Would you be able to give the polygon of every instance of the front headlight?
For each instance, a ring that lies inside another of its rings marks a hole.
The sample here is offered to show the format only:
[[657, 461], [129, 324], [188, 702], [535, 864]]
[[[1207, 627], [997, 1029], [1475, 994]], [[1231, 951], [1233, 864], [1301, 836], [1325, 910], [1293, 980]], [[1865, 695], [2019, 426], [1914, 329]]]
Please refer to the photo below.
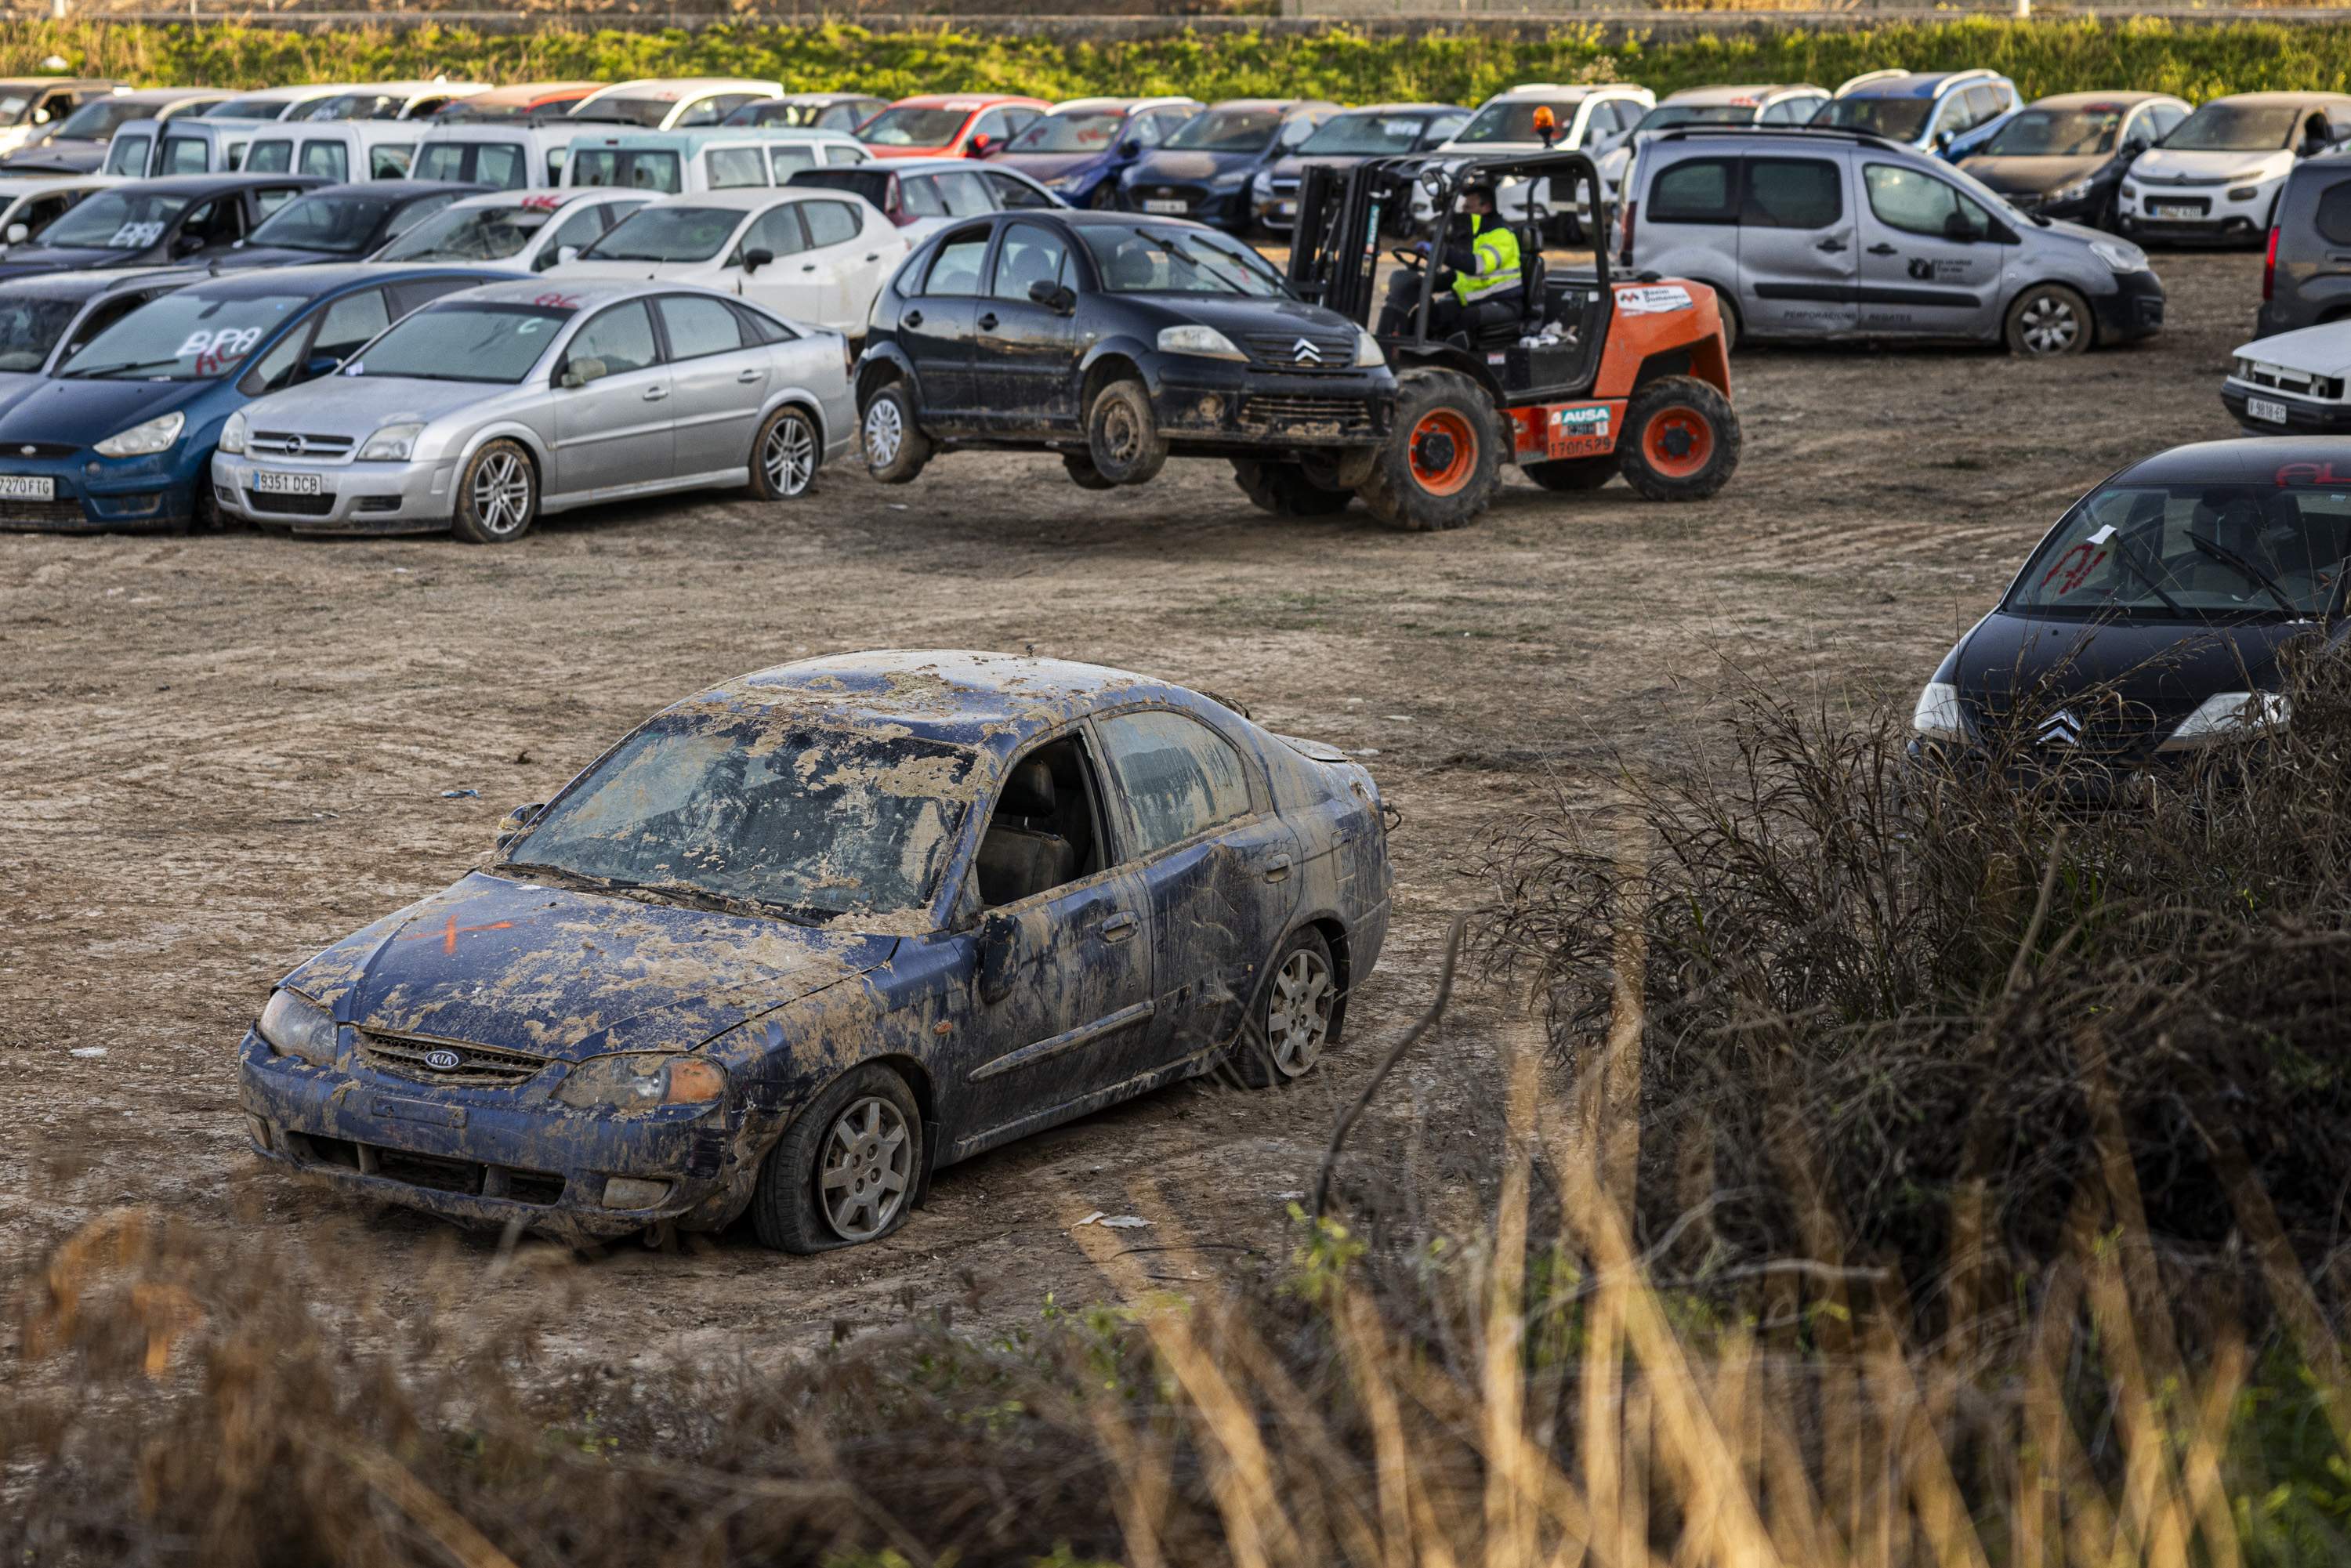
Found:
[[248, 422], [243, 410], [233, 413], [225, 424], [218, 444], [218, 451], [233, 455], [243, 455], [246, 449], [248, 434]]
[[2263, 731], [2285, 728], [2291, 717], [2291, 701], [2285, 695], [2270, 692], [2215, 693], [2192, 712], [2159, 747], [2160, 750], [2187, 749], [2223, 741], [2249, 738]]
[[97, 444], [94, 450], [107, 457], [124, 457], [150, 455], [165, 451], [177, 442], [184, 427], [184, 413], [176, 411], [130, 428]]
[[2147, 269], [2149, 263], [2146, 253], [2138, 247], [2117, 240], [2103, 238], [2090, 242], [2090, 250], [2116, 274], [2126, 274]]
[[1967, 737], [1968, 728], [1956, 687], [1949, 683], [1930, 682], [1923, 688], [1914, 710], [1913, 727], [1919, 735], [1931, 738], [1958, 741]]
[[1359, 329], [1359, 336], [1356, 356], [1357, 364], [1361, 367], [1376, 367], [1385, 364], [1384, 352], [1375, 336], [1369, 329]]
[[402, 423], [382, 427], [368, 439], [358, 454], [358, 460], [406, 462], [412, 457], [415, 442], [425, 427], [422, 423]]
[[1259, 172], [1251, 183], [1252, 189], [1256, 196], [1261, 200], [1270, 198], [1272, 191], [1272, 172], [1269, 170]]
[[1204, 325], [1186, 325], [1162, 329], [1157, 337], [1157, 347], [1161, 352], [1216, 358], [1246, 362], [1247, 357], [1222, 331]]
[[558, 1103], [579, 1109], [646, 1110], [671, 1104], [709, 1103], [724, 1093], [726, 1081], [723, 1070], [705, 1057], [664, 1053], [635, 1053], [592, 1057], [571, 1067], [553, 1094]]
[[1219, 173], [1212, 177], [1209, 183], [1212, 187], [1228, 187], [1239, 185], [1250, 179], [1252, 172], [1244, 169]]
[[2059, 187], [2050, 192], [2044, 200], [2051, 204], [2068, 203], [2084, 199], [2091, 193], [2094, 183], [2090, 178], [2085, 177]]
[[271, 995], [256, 1027], [263, 1040], [278, 1055], [296, 1058], [316, 1067], [332, 1067], [337, 1054], [337, 1027], [329, 1013], [308, 998], [290, 989], [279, 988]]

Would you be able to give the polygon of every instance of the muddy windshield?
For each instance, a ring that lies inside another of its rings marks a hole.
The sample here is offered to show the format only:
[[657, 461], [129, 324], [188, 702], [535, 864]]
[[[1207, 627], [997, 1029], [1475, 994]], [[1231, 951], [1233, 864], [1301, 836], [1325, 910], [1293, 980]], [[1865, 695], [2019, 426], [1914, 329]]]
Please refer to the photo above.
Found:
[[2015, 612], [2137, 619], [2289, 618], [2334, 612], [2341, 601], [2346, 558], [2351, 558], [2351, 486], [2118, 484], [2096, 492], [2071, 511], [2036, 551], [2002, 607]]
[[513, 848], [510, 863], [520, 875], [540, 868], [590, 880], [762, 906], [802, 920], [900, 914], [925, 908], [953, 850], [977, 757], [967, 748], [905, 737], [883, 737], [768, 717], [721, 714], [662, 716], [631, 737], [552, 805]]

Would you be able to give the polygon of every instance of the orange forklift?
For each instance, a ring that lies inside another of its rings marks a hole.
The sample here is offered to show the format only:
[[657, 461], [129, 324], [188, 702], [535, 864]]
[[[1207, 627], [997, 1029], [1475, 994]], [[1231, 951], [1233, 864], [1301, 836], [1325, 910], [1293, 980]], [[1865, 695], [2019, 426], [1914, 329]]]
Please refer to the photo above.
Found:
[[1412, 530], [1449, 530], [1473, 522], [1493, 500], [1504, 463], [1517, 463], [1543, 488], [1564, 492], [1595, 489], [1618, 474], [1648, 499], [1691, 500], [1713, 496], [1730, 477], [1741, 449], [1722, 329], [1713, 292], [1703, 285], [1647, 275], [1612, 279], [1604, 249], [1594, 253], [1590, 273], [1551, 275], [1541, 251], [1550, 194], [1563, 191], [1589, 233], [1606, 232], [1596, 168], [1582, 152], [1549, 152], [1505, 156], [1384, 158], [1342, 169], [1310, 165], [1304, 173], [1288, 277], [1300, 296], [1372, 328], [1384, 239], [1421, 237], [1439, 255], [1465, 186], [1489, 184], [1520, 212], [1520, 307], [1514, 319], [1489, 319], [1441, 337], [1429, 333], [1437, 268], [1409, 246], [1390, 252], [1418, 283], [1401, 329], [1377, 337], [1399, 383], [1394, 434], [1386, 444], [1319, 463], [1237, 465], [1242, 488], [1264, 509], [1288, 515], [1335, 511], [1353, 494], [1388, 525]]

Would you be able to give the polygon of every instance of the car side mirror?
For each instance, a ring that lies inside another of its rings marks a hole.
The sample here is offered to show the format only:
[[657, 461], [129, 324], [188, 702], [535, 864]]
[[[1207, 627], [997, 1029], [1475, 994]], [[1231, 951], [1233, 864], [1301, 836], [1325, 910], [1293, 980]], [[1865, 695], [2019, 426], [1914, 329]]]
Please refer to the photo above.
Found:
[[559, 376], [559, 385], [568, 389], [578, 389], [605, 377], [609, 372], [607, 363], [600, 358], [586, 358], [567, 361]]
[[764, 267], [770, 265], [776, 259], [771, 250], [761, 247], [747, 250], [743, 254], [742, 266], [746, 272], [755, 272]]
[[322, 377], [330, 374], [343, 363], [342, 360], [331, 355], [319, 355], [310, 359], [303, 365], [300, 379], [305, 381]]
[[11, 246], [23, 243], [30, 237], [29, 226], [23, 223], [15, 223], [7, 225], [5, 234], [5, 243]]
[[975, 946], [977, 990], [983, 1004], [993, 1007], [1009, 993], [1019, 964], [1021, 943], [1020, 924], [1018, 917], [1002, 909], [988, 909], [982, 914], [977, 929]]
[[494, 846], [502, 852], [535, 821], [544, 809], [544, 803], [529, 803], [516, 807], [503, 818], [497, 827]]
[[973, 158], [987, 158], [993, 150], [992, 140], [985, 133], [975, 133], [967, 143], [967, 156]]
[[170, 253], [175, 256], [193, 255], [202, 250], [205, 243], [200, 235], [183, 234], [174, 237], [170, 246]]
[[1028, 291], [1030, 301], [1066, 315], [1074, 309], [1076, 299], [1075, 292], [1067, 286], [1047, 279], [1040, 279], [1031, 283]]
[[1128, 138], [1120, 143], [1117, 150], [1119, 156], [1130, 160], [1138, 157], [1142, 151], [1142, 144], [1139, 139]]
[[1959, 243], [1972, 243], [1980, 237], [1976, 228], [1962, 213], [1953, 212], [1948, 215], [1944, 227], [1944, 237], [1948, 240]]
[[557, 264], [567, 264], [578, 259], [581, 247], [567, 245], [559, 247], [556, 257]]

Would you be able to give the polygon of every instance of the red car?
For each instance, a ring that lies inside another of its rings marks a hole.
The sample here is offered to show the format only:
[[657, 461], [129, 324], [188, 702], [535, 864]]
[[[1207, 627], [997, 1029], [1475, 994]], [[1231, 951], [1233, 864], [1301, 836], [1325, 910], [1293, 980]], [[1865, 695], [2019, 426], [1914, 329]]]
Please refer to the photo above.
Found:
[[449, 120], [516, 119], [526, 120], [542, 110], [565, 110], [605, 84], [595, 82], [558, 82], [515, 83], [467, 98], [456, 99], [435, 115]]
[[1050, 103], [1034, 98], [997, 94], [922, 95], [901, 99], [861, 126], [854, 133], [880, 157], [952, 156], [986, 157], [1001, 149], [1019, 132], [1050, 109]]

